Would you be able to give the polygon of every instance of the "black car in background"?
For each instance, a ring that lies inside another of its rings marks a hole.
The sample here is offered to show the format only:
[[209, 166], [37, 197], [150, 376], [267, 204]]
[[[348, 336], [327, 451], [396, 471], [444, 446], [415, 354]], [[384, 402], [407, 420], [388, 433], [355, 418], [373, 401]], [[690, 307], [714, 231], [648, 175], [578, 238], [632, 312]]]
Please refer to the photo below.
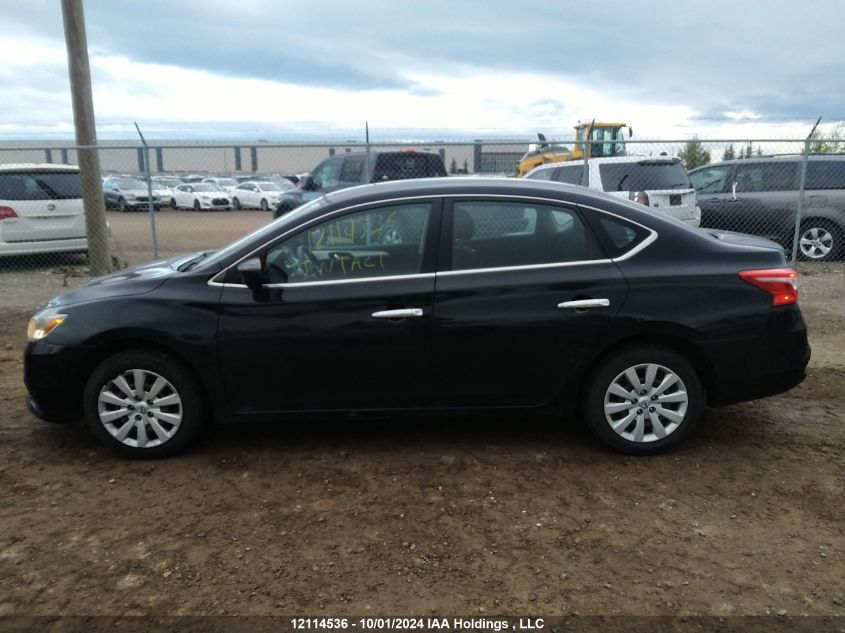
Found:
[[31, 411], [53, 422], [84, 418], [101, 441], [129, 456], [150, 457], [174, 454], [188, 446], [207, 422], [242, 422], [310, 413], [402, 415], [412, 412], [437, 412], [580, 415], [601, 441], [628, 453], [647, 454], [671, 447], [689, 435], [705, 404], [715, 406], [776, 394], [801, 382], [810, 355], [804, 322], [797, 303], [796, 277], [778, 244], [752, 236], [700, 231], [640, 205], [584, 189], [531, 180], [442, 178], [386, 183], [335, 192], [305, 205], [216, 252], [194, 253], [121, 271], [55, 298], [30, 321], [24, 369]]
[[[764, 236], [779, 243], [790, 252], [792, 248], [796, 215], [799, 202], [799, 188], [802, 157], [798, 154], [727, 161], [699, 168], [689, 173], [696, 191], [701, 212], [701, 226]], [[845, 155], [818, 154], [808, 157], [805, 191], [805, 200], [799, 232], [799, 257], [806, 260], [824, 261], [845, 257]]]

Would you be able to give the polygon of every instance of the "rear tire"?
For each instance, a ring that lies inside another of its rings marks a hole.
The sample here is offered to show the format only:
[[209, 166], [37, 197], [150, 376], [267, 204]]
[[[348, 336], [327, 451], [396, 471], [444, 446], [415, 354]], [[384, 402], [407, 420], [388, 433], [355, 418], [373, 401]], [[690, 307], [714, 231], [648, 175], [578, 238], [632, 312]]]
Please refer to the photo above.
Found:
[[803, 221], [801, 226], [798, 247], [798, 257], [804, 261], [829, 261], [845, 256], [845, 240], [841, 227], [826, 219], [811, 219]]
[[704, 391], [696, 371], [685, 358], [673, 350], [655, 345], [637, 345], [618, 350], [603, 361], [589, 376], [582, 402], [582, 411], [588, 427], [605, 444], [624, 453], [635, 455], [651, 455], [671, 448], [680, 443], [693, 429], [704, 407]]
[[182, 363], [165, 352], [141, 349], [131, 349], [116, 354], [103, 361], [91, 374], [84, 391], [84, 413], [86, 422], [96, 437], [110, 449], [132, 458], [157, 458], [175, 455], [190, 446], [197, 438], [206, 418], [206, 405], [200, 387], [193, 375]]

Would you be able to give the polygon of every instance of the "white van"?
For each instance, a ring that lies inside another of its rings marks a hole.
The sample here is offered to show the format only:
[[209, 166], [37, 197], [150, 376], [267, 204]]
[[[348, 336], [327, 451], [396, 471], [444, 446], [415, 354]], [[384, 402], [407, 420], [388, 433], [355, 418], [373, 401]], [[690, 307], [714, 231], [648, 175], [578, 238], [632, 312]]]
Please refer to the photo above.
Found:
[[574, 161], [541, 165], [528, 172], [524, 178], [553, 181], [584, 186], [643, 204], [657, 211], [663, 212], [696, 227], [700, 225], [701, 211], [697, 204], [696, 192], [685, 169], [678, 158], [630, 156], [595, 158], [588, 160], [589, 172], [585, 178], [583, 161]]
[[0, 164], [0, 256], [62, 252], [87, 252], [86, 230], [78, 167], [71, 165], [43, 164]]

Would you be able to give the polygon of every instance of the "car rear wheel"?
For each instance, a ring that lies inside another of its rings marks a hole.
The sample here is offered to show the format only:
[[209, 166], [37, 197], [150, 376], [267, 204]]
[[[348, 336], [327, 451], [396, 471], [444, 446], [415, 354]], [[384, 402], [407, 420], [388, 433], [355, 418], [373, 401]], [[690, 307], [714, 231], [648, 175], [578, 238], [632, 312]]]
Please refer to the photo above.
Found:
[[237, 197], [233, 197], [232, 201], [232, 205], [235, 210], [240, 210], [241, 208], [241, 204], [238, 198]]
[[802, 225], [799, 240], [799, 254], [801, 259], [809, 261], [827, 261], [843, 254], [843, 244], [842, 231], [830, 221], [820, 219], [805, 221]]
[[624, 349], [612, 355], [594, 371], [589, 381], [582, 404], [584, 416], [591, 431], [606, 444], [625, 453], [640, 455], [654, 454], [676, 445], [691, 431], [700, 416], [704, 401], [703, 389], [697, 373], [685, 358], [671, 349], [649, 345], [642, 345]]
[[86, 385], [84, 396], [84, 409], [86, 422], [100, 441], [111, 449], [131, 457], [142, 458], [166, 457], [181, 452], [196, 439], [205, 419], [205, 405], [198, 385], [192, 375], [182, 364], [163, 352], [136, 349], [121, 352], [107, 359], [94, 370]]

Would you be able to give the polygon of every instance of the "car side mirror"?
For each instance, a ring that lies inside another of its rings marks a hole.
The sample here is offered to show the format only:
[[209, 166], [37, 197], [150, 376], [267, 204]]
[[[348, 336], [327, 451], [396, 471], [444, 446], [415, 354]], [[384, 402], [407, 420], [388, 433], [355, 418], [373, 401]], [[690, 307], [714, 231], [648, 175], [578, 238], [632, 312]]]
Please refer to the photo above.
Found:
[[630, 126], [626, 129], [628, 129], [628, 137], [631, 138], [632, 136], [632, 129]]
[[243, 261], [237, 266], [237, 270], [244, 284], [252, 290], [257, 290], [261, 288], [263, 284], [263, 267], [260, 257], [251, 257]]
[[305, 180], [302, 186], [302, 189], [308, 191], [316, 191], [317, 189], [313, 176], [308, 176]]
[[733, 200], [737, 199], [736, 193], [737, 189], [737, 183], [738, 182], [734, 181], [731, 186], [731, 191]]

